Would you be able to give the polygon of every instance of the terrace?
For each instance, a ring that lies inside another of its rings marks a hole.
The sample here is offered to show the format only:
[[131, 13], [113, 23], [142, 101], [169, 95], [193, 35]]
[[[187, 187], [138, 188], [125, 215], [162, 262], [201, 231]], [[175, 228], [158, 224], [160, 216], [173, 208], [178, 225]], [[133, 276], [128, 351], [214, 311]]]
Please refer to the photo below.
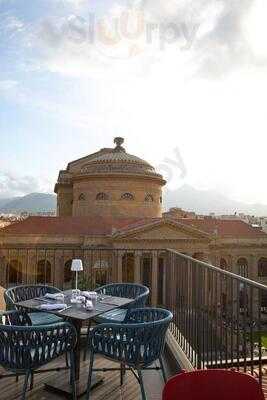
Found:
[[[79, 283], [82, 288], [90, 289], [100, 284], [126, 281], [146, 284], [150, 289], [149, 305], [162, 307], [171, 311], [174, 317], [168, 331], [164, 359], [169, 377], [182, 368], [188, 370], [210, 368], [233, 368], [251, 374], [257, 378], [265, 391], [266, 386], [267, 354], [264, 347], [267, 328], [267, 319], [263, 305], [267, 292], [267, 287], [261, 284], [187, 256], [170, 249], [139, 250], [98, 248], [83, 249], [75, 248], [64, 249], [58, 248], [13, 248], [1, 248], [1, 284], [3, 288], [14, 285], [40, 283], [52, 285], [62, 289], [70, 288], [72, 284], [72, 276], [69, 263], [65, 269], [65, 275], [56, 273], [56, 260], [79, 258], [83, 260], [84, 270], [81, 274]], [[120, 388], [119, 373], [110, 371], [103, 374], [104, 382], [92, 391], [92, 400], [110, 398], [127, 400], [140, 397], [139, 386], [133, 375], [128, 372], [124, 385]], [[161, 399], [161, 394], [164, 383], [158, 371], [147, 371], [144, 376], [145, 385], [149, 399]], [[49, 379], [49, 373], [36, 376], [33, 390], [27, 393], [27, 399], [58, 399], [62, 397], [44, 390], [43, 384]], [[21, 392], [22, 382], [15, 382], [14, 377], [0, 380], [2, 399], [18, 399]], [[81, 375], [88, 374], [88, 361], [81, 363]], [[111, 366], [102, 358], [98, 358], [97, 363], [98, 368]], [[54, 362], [55, 368], [64, 362], [62, 358]]]

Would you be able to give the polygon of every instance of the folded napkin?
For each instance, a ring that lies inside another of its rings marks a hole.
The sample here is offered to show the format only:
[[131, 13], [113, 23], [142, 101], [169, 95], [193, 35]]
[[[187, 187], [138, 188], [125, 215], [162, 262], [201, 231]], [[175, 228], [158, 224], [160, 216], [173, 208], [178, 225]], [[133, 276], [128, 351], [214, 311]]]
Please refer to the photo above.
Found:
[[50, 299], [57, 300], [64, 299], [64, 294], [62, 293], [46, 293], [44, 297]]
[[90, 311], [94, 309], [94, 307], [92, 301], [88, 300], [87, 299], [86, 304], [85, 306], [86, 310]]
[[90, 299], [91, 297], [95, 297], [97, 296], [97, 292], [91, 291], [82, 291], [81, 294], [83, 296]]
[[50, 304], [51, 303], [47, 303], [45, 304], [41, 304], [38, 308], [41, 310], [59, 310], [63, 309], [67, 307], [67, 304], [61, 303], [63, 304], [58, 303]]

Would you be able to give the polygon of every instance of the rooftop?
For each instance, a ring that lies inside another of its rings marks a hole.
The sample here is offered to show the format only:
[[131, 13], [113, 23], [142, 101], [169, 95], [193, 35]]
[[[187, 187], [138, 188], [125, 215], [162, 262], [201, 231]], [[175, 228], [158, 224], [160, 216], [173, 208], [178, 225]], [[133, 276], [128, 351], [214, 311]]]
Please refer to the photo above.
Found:
[[267, 234], [260, 230], [240, 220], [222, 220], [209, 218], [207, 219], [194, 219], [182, 218], [178, 219], [168, 218], [128, 218], [72, 217], [30, 217], [22, 221], [0, 229], [0, 233], [9, 234], [20, 234], [68, 235], [99, 235], [103, 236], [112, 234], [114, 230], [126, 232], [132, 229], [140, 228], [149, 225], [157, 224], [161, 222], [168, 221], [176, 223], [180, 225], [189, 226], [209, 234], [218, 236], [220, 238], [267, 239]]

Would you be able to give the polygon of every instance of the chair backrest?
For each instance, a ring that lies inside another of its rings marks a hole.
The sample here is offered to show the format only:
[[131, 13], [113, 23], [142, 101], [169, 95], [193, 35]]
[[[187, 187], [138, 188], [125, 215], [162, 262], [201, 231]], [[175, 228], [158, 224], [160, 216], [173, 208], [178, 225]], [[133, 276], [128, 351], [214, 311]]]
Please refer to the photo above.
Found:
[[25, 310], [11, 310], [13, 311], [9, 311], [1, 312], [0, 319], [0, 325], [7, 325], [26, 326], [32, 326], [32, 322], [28, 314]]
[[172, 319], [172, 314], [168, 310], [153, 308], [142, 308], [144, 309], [129, 310], [127, 314], [127, 320], [122, 324], [101, 324], [93, 328], [91, 336], [91, 345], [95, 352], [100, 353], [110, 358], [120, 361], [125, 361], [128, 365], [133, 366], [145, 367], [150, 365], [160, 357], [164, 348], [166, 333], [169, 325]]
[[248, 374], [226, 370], [215, 369], [211, 370], [199, 370], [191, 372], [183, 372], [170, 379], [164, 387], [162, 400], [181, 400], [179, 399], [193, 400], [264, 400], [264, 396], [257, 380]]
[[6, 305], [7, 310], [12, 310], [16, 309], [15, 303], [17, 302], [24, 301], [37, 297], [39, 297], [43, 296], [47, 293], [55, 293], [60, 292], [60, 290], [52, 286], [38, 285], [19, 285], [21, 286], [17, 286], [7, 289], [4, 293], [4, 297]]
[[109, 284], [96, 289], [96, 292], [103, 294], [119, 297], [135, 299], [136, 300], [123, 308], [131, 308], [144, 307], [147, 301], [149, 294], [149, 289], [145, 286], [140, 284], [128, 283], [116, 283], [112, 284]]
[[60, 323], [37, 327], [31, 326], [0, 325], [0, 365], [4, 368], [11, 371], [24, 372], [30, 369], [33, 370], [38, 368], [57, 358], [68, 351], [72, 350], [75, 346], [77, 338], [76, 331], [72, 324], [65, 322], [60, 322]]

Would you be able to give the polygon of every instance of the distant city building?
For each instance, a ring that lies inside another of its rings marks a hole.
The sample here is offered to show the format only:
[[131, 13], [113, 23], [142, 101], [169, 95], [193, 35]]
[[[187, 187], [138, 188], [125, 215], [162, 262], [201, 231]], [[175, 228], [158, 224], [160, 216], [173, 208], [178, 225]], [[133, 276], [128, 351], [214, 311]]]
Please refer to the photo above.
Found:
[[32, 216], [49, 217], [55, 217], [56, 215], [56, 211], [45, 211], [35, 212], [31, 212], [23, 211], [25, 212], [21, 212], [20, 216], [23, 218], [27, 218]]

